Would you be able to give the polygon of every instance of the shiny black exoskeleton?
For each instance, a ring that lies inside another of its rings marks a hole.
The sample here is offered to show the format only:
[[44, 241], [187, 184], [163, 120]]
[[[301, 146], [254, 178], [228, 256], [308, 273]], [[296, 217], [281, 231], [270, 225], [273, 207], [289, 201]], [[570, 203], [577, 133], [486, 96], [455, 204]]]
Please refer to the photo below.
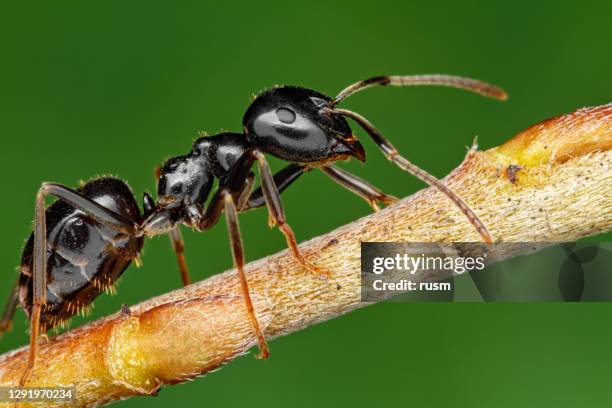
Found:
[[331, 98], [317, 92], [300, 87], [287, 86], [272, 89], [261, 94], [250, 105], [243, 118], [243, 128], [249, 144], [284, 160], [292, 162], [322, 164], [343, 159], [353, 156], [365, 162], [365, 152], [362, 146], [353, 135], [351, 128], [345, 118], [339, 115], [326, 113], [326, 109], [331, 108]]
[[[347, 122], [347, 117], [359, 124], [393, 163], [443, 192], [465, 215], [484, 241], [491, 242], [492, 238], [487, 229], [467, 204], [440, 181], [402, 157], [386, 138], [366, 118], [355, 112], [337, 108], [338, 104], [354, 93], [371, 86], [443, 85], [469, 90], [491, 98], [505, 99], [506, 94], [498, 88], [473, 79], [440, 75], [376, 77], [350, 85], [333, 99], [315, 91], [293, 86], [282, 86], [261, 93], [248, 108], [243, 118], [243, 133], [225, 133], [196, 139], [189, 154], [172, 158], [165, 163], [159, 173], [157, 201], [145, 193], [143, 199], [143, 215], [139, 211], [132, 194], [124, 182], [110, 178], [96, 179], [75, 190], [53, 183], [44, 183], [37, 194], [34, 232], [24, 250], [21, 276], [0, 322], [0, 333], [8, 327], [18, 301], [27, 312], [31, 322], [30, 361], [20, 383], [26, 383], [35, 361], [38, 334], [71, 316], [115, 282], [131, 261], [138, 259], [144, 237], [168, 233], [173, 243], [184, 283], [188, 282], [183, 243], [178, 228], [182, 224], [201, 231], [211, 228], [225, 211], [233, 256], [240, 280], [240, 287], [261, 351], [259, 357], [268, 357], [269, 349], [253, 309], [244, 268], [244, 252], [238, 224], [238, 212], [267, 205], [269, 214], [269, 224], [279, 226], [296, 261], [307, 270], [327, 276], [329, 272], [308, 262], [298, 248], [294, 233], [287, 223], [279, 193], [306, 171], [319, 168], [333, 180], [364, 199], [377, 211], [379, 202], [387, 204], [395, 200], [367, 182], [333, 165], [337, 161], [355, 158], [365, 162], [365, 151]], [[291, 164], [273, 176], [264, 155], [270, 154]], [[261, 182], [261, 187], [252, 193], [255, 175], [252, 170], [257, 163]], [[44, 198], [50, 194], [60, 200], [45, 209]], [[216, 178], [218, 185], [212, 197], [208, 200]]]
[[[123, 272], [139, 254], [143, 245], [143, 238], [126, 235], [97, 222], [93, 219], [64, 201], [58, 200], [46, 209], [47, 243], [47, 252], [46, 256], [47, 272], [46, 302], [41, 314], [40, 323], [42, 333], [57, 326], [85, 308], [89, 304], [103, 291], [111, 289]], [[123, 181], [112, 178], [99, 178], [84, 184], [78, 191], [86, 197], [100, 204], [136, 224], [140, 224], [143, 218], [131, 191]], [[34, 237], [32, 233], [23, 250], [19, 283], [19, 301], [27, 315], [31, 315], [33, 303], [33, 253]]]
[[[244, 134], [224, 133], [197, 139], [188, 155], [171, 158], [162, 167], [158, 187], [158, 198], [155, 220], [150, 220], [148, 228], [160, 233], [173, 228], [178, 223], [183, 223], [198, 229], [206, 229], [213, 225], [217, 218], [212, 210], [207, 213], [202, 211], [215, 178], [219, 179], [227, 192], [230, 192], [241, 210], [265, 205], [263, 189], [256, 192], [250, 199], [250, 203], [240, 203], [240, 197], [245, 187], [250, 187], [249, 183], [243, 184], [254, 177], [250, 169], [256, 161], [267, 167], [261, 154], [268, 153], [283, 160], [300, 164], [291, 167], [292, 181], [300, 174], [309, 169], [353, 157], [365, 162], [365, 152], [361, 144], [354, 136], [346, 119], [339, 115], [325, 114], [324, 109], [330, 107], [330, 98], [316, 92], [302, 88], [286, 86], [266, 91], [254, 100], [244, 116], [243, 123]], [[281, 189], [286, 186], [289, 176], [281, 174], [275, 177], [276, 188]]]
[[[252, 309], [244, 269], [244, 253], [238, 227], [237, 212], [268, 205], [270, 225], [276, 225], [283, 233], [296, 260], [307, 269], [316, 273], [327, 272], [309, 263], [298, 250], [294, 234], [286, 221], [279, 193], [305, 172], [318, 167], [339, 184], [362, 197], [377, 211], [377, 202], [390, 203], [396, 199], [387, 195], [362, 179], [333, 166], [334, 162], [352, 157], [365, 162], [366, 153], [345, 118], [352, 118], [372, 137], [388, 159], [403, 169], [442, 191], [465, 215], [485, 241], [491, 242], [492, 238], [485, 226], [466, 203], [436, 178], [403, 158], [385, 137], [366, 119], [355, 112], [336, 108], [337, 104], [352, 94], [373, 85], [393, 85], [397, 86], [423, 84], [443, 85], [466, 89], [492, 98], [503, 99], [507, 96], [502, 90], [486, 83], [466, 78], [432, 75], [420, 76], [375, 77], [349, 86], [333, 99], [313, 90], [292, 86], [277, 87], [262, 93], [254, 99], [243, 117], [243, 134], [225, 133], [197, 139], [189, 155], [176, 157], [167, 161], [161, 170], [158, 188], [158, 199], [154, 212], [145, 223], [144, 234], [154, 235], [175, 230], [178, 224], [184, 224], [199, 230], [205, 230], [216, 224], [222, 212], [226, 212], [234, 261], [241, 277], [242, 289], [259, 342], [262, 357], [268, 356], [268, 348]], [[292, 163], [273, 177], [264, 155], [269, 154]], [[251, 194], [254, 176], [251, 170], [257, 161], [262, 186]], [[219, 179], [219, 185], [211, 200], [205, 205], [215, 177]]]

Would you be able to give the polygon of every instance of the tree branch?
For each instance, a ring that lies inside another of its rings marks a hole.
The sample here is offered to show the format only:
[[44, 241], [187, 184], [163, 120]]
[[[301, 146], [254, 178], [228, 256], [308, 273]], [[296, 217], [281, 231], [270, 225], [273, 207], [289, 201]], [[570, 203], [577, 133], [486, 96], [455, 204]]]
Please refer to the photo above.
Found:
[[[233, 270], [133, 306], [130, 313], [120, 312], [54, 338], [40, 347], [40, 357], [28, 386], [76, 386], [78, 407], [94, 406], [140, 394], [154, 394], [162, 385], [178, 383], [210, 371], [240, 355], [256, 344], [240, 293], [237, 276]], [[499, 147], [482, 152], [470, 151], [463, 163], [446, 178], [448, 185], [463, 197], [480, 216], [498, 241], [571, 241], [590, 235], [612, 230], [612, 103], [604, 106], [584, 109], [534, 125]], [[478, 241], [478, 236], [460, 212], [439, 192], [429, 187], [385, 209], [302, 244], [301, 248], [307, 256], [334, 272], [329, 280], [320, 279], [299, 268], [287, 250], [251, 263], [246, 268], [259, 320], [268, 338], [284, 335], [364, 306], [360, 302], [360, 241]], [[0, 356], [0, 386], [16, 385], [26, 362], [25, 348]]]

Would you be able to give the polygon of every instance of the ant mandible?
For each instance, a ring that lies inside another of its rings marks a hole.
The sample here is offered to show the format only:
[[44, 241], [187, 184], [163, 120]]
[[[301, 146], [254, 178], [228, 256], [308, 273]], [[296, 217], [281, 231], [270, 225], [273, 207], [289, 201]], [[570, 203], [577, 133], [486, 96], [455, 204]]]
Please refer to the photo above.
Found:
[[[269, 349], [254, 312], [244, 271], [244, 254], [238, 223], [238, 212], [267, 205], [270, 224], [282, 230], [293, 256], [306, 270], [326, 276], [328, 271], [307, 261], [298, 248], [295, 235], [287, 223], [279, 193], [306, 171], [318, 167], [339, 184], [362, 197], [376, 210], [378, 201], [387, 204], [396, 200], [360, 178], [333, 166], [334, 162], [352, 157], [365, 162], [365, 151], [345, 119], [350, 117], [371, 136], [387, 158], [401, 168], [440, 190], [460, 209], [486, 242], [494, 241], [485, 226], [464, 201], [436, 178], [405, 159], [368, 120], [359, 113], [335, 107], [350, 95], [373, 85], [407, 86], [412, 85], [439, 85], [464, 89], [503, 101], [507, 96], [504, 91], [492, 85], [472, 79], [445, 75], [419, 75], [414, 76], [381, 76], [358, 82], [344, 89], [333, 99], [313, 90], [291, 86], [276, 87], [262, 93], [254, 99], [243, 117], [243, 133], [224, 133], [197, 139], [188, 155], [168, 159], [159, 173], [157, 202], [147, 192], [143, 196], [143, 214], [139, 209], [133, 194], [125, 182], [109, 176], [84, 183], [77, 191], [55, 183], [43, 183], [36, 196], [34, 230], [23, 249], [20, 275], [0, 322], [0, 334], [8, 328], [19, 303], [30, 319], [30, 345], [26, 367], [20, 381], [21, 386], [26, 385], [36, 361], [38, 336], [59, 325], [86, 307], [103, 291], [110, 289], [133, 260], [138, 264], [145, 236], [169, 234], [176, 252], [184, 283], [189, 283], [179, 228], [180, 223], [201, 231], [211, 228], [225, 211], [234, 263], [238, 271], [243, 296], [260, 348], [259, 358], [268, 357]], [[265, 152], [292, 164], [273, 176], [266, 160]], [[252, 193], [254, 175], [251, 171], [256, 162], [259, 168], [261, 187]], [[214, 179], [220, 180], [209, 205], [205, 203], [212, 189]], [[54, 196], [58, 200], [45, 209], [46, 196]]]

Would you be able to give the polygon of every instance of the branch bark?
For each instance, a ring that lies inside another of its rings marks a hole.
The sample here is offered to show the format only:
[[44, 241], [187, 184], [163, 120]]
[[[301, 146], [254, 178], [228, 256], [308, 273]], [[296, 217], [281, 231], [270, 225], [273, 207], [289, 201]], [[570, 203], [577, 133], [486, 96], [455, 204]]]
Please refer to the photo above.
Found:
[[[120, 312], [54, 338], [41, 346], [39, 360], [28, 386], [76, 386], [78, 407], [95, 406], [136, 395], [154, 394], [161, 386], [182, 382], [212, 370], [244, 353], [256, 343], [241, 296], [236, 272], [232, 270], [131, 307], [130, 313]], [[470, 151], [464, 162], [444, 180], [470, 204], [499, 241], [571, 241], [612, 229], [612, 104], [584, 109], [539, 123], [500, 146], [483, 152]], [[428, 188], [382, 210], [300, 245], [306, 255], [334, 273], [329, 280], [320, 279], [299, 268], [287, 250], [248, 264], [246, 268], [259, 321], [269, 339], [284, 335], [364, 306], [360, 301], [360, 241], [479, 241], [478, 236], [460, 212], [438, 191]], [[0, 356], [0, 386], [17, 385], [26, 360], [25, 348]]]

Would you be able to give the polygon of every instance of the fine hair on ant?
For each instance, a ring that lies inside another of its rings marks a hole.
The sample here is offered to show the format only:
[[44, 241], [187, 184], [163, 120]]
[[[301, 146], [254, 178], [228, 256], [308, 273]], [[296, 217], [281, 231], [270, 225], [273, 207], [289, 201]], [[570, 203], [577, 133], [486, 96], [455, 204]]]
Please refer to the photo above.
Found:
[[[144, 192], [141, 212], [133, 193], [124, 181], [111, 177], [102, 177], [89, 181], [76, 190], [56, 183], [44, 182], [36, 194], [34, 229], [23, 250], [19, 278], [10, 295], [5, 312], [0, 319], [0, 333], [8, 329], [18, 305], [23, 308], [30, 321], [30, 345], [26, 367], [20, 381], [20, 387], [28, 382], [36, 360], [39, 335], [61, 324], [91, 303], [100, 294], [114, 285], [132, 261], [138, 263], [145, 237], [168, 234], [173, 244], [184, 285], [189, 282], [183, 242], [178, 227], [182, 224], [199, 231], [211, 229], [225, 212], [233, 260], [238, 272], [241, 290], [260, 350], [258, 358], [267, 358], [269, 349], [254, 312], [244, 267], [245, 257], [238, 221], [238, 212], [267, 206], [270, 225], [279, 227], [296, 262], [305, 269], [321, 276], [329, 276], [329, 271], [310, 262], [300, 251], [293, 230], [289, 225], [281, 202], [280, 193], [304, 173], [318, 168], [334, 181], [367, 201], [374, 210], [379, 210], [378, 203], [389, 204], [396, 200], [361, 178], [334, 166], [334, 162], [354, 158], [364, 162], [367, 154], [346, 119], [354, 120], [374, 141], [388, 159], [402, 169], [441, 191], [465, 216], [486, 243], [494, 240], [484, 224], [464, 200], [436, 178], [405, 159], [372, 123], [358, 113], [336, 107], [354, 93], [376, 85], [393, 86], [434, 85], [454, 87], [474, 92], [487, 97], [503, 100], [508, 96], [501, 88], [473, 79], [445, 75], [377, 76], [350, 85], [333, 98], [309, 89], [293, 86], [279, 86], [263, 92], [254, 99], [244, 114], [242, 134], [226, 132], [196, 139], [188, 155], [174, 157], [166, 161], [158, 173], [157, 200]], [[273, 176], [266, 159], [267, 154], [291, 163]], [[253, 192], [255, 176], [252, 170], [257, 165], [262, 186]], [[47, 195], [57, 199], [52, 205], [44, 206]], [[207, 205], [216, 178], [218, 185]]]

